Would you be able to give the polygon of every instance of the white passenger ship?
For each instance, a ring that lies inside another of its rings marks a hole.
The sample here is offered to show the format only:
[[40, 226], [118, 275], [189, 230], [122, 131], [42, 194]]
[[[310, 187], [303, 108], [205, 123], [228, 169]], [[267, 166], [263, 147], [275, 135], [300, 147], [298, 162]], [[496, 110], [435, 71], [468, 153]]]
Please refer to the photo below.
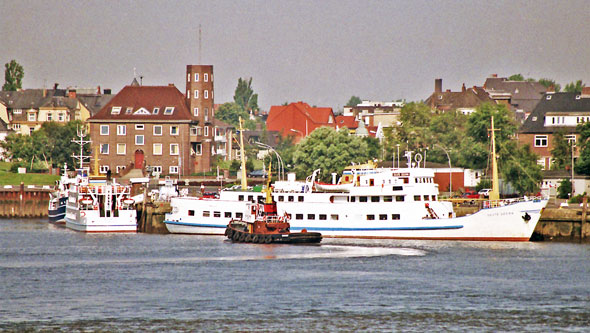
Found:
[[[321, 185], [314, 182], [317, 172], [305, 182], [297, 182], [292, 178], [288, 181], [275, 183], [273, 194], [279, 214], [290, 214], [291, 231], [321, 232], [324, 237], [373, 238], [457, 240], [509, 241], [528, 241], [531, 236], [547, 202], [547, 198], [525, 198], [509, 200], [489, 200], [484, 202], [482, 209], [471, 215], [456, 217], [451, 202], [439, 201], [438, 185], [434, 181], [434, 170], [424, 168], [377, 168], [370, 166], [354, 166], [346, 169], [336, 185]], [[221, 191], [218, 199], [183, 197], [172, 198], [172, 212], [167, 214], [164, 222], [171, 233], [223, 235], [228, 222], [233, 218], [241, 218], [247, 213], [248, 203], [264, 199], [259, 191]]]
[[[110, 232], [137, 232], [136, 210], [133, 206], [134, 201], [130, 196], [130, 186], [124, 186], [104, 176], [98, 175], [90, 175], [89, 167], [83, 167], [83, 160], [88, 157], [83, 156], [83, 144], [91, 142], [84, 139], [85, 134], [79, 130], [79, 140], [72, 140], [80, 145], [80, 155], [74, 156], [80, 160], [80, 166], [76, 171], [74, 183], [69, 185], [65, 215], [66, 227], [73, 230], [89, 233]], [[95, 156], [94, 171], [98, 170], [98, 161]]]

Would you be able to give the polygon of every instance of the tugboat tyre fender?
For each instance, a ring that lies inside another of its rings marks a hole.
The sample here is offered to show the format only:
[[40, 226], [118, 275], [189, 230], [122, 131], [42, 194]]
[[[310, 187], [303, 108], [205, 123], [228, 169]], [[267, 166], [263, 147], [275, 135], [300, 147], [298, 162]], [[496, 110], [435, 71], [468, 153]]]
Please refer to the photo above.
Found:
[[227, 238], [231, 239], [234, 233], [232, 229], [228, 228], [226, 230], [226, 234]]
[[251, 242], [254, 243], [258, 243], [259, 241], [259, 236], [255, 234], [255, 236], [254, 234], [251, 238]]
[[239, 240], [240, 242], [244, 242], [246, 235], [247, 234], [241, 233], [240, 232]]
[[266, 235], [264, 241], [266, 244], [270, 244], [272, 241], [272, 236], [270, 235]]
[[240, 232], [234, 232], [232, 236], [232, 238], [234, 241], [238, 241], [240, 237]]
[[246, 234], [245, 238], [244, 239], [245, 242], [251, 242], [252, 240], [252, 236], [250, 234]]
[[263, 244], [264, 243], [266, 238], [265, 237], [264, 235], [259, 235], [258, 238], [258, 242], [259, 244]]

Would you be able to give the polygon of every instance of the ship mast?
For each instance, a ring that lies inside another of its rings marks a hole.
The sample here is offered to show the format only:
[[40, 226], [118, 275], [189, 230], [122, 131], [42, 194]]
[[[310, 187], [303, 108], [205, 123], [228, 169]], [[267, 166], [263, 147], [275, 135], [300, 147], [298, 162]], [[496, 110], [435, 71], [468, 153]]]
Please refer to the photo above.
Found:
[[240, 141], [240, 147], [241, 169], [241, 189], [245, 191], [247, 190], [246, 168], [245, 153], [244, 149], [243, 136], [243, 121], [241, 117], [239, 117], [239, 121]]
[[489, 200], [499, 200], [499, 187], [498, 172], [496, 152], [495, 133], [498, 129], [494, 129], [494, 125], [493, 116], [491, 118], [491, 132], [492, 154], [492, 190], [489, 194]]
[[80, 128], [77, 128], [77, 135], [79, 139], [77, 140], [72, 138], [72, 142], [77, 143], [80, 147], [80, 154], [78, 155], [72, 154], [72, 158], [79, 160], [79, 169], [83, 169], [84, 160], [86, 159], [90, 159], [90, 156], [84, 156], [83, 153], [84, 145], [93, 141], [89, 140], [83, 140], [86, 136], [85, 130]]

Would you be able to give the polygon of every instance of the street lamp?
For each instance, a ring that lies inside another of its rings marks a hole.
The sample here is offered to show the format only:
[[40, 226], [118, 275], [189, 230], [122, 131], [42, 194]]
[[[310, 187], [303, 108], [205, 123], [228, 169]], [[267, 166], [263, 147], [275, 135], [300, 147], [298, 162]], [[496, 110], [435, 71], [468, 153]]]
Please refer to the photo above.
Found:
[[448, 159], [449, 167], [449, 194], [452, 198], [452, 179], [451, 160], [449, 155], [446, 149], [442, 146], [438, 144], [434, 144], [434, 146], [436, 146], [442, 149], [445, 153]]
[[[276, 150], [274, 149], [270, 146], [266, 144], [259, 142], [255, 142], [256, 145], [270, 150], [276, 154], [279, 165], [278, 176], [279, 180], [284, 180], [284, 165], [283, 160]], [[280, 176], [283, 175], [283, 177]]]

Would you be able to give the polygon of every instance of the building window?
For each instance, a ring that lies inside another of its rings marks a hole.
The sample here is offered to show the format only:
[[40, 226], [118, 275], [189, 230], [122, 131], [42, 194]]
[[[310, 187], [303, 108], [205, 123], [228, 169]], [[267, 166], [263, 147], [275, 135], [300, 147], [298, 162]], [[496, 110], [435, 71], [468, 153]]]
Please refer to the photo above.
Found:
[[164, 115], [172, 115], [174, 110], [174, 107], [166, 107], [164, 111]]
[[100, 135], [109, 135], [109, 125], [100, 125]]
[[178, 135], [179, 133], [179, 127], [177, 126], [171, 126], [170, 129], [170, 135]]
[[144, 124], [136, 124], [135, 126], [135, 130], [144, 130], [145, 127]]
[[191, 76], [189, 72], [187, 75], [187, 82], [190, 82]]
[[177, 174], [179, 173], [179, 169], [178, 166], [170, 166], [169, 169], [169, 173], [172, 174]]
[[315, 214], [308, 214], [307, 217], [308, 220], [315, 220]]
[[197, 99], [199, 98], [199, 90], [195, 90], [194, 93], [194, 98]]
[[204, 128], [204, 135], [205, 137], [209, 136], [209, 128], [210, 127], [206, 126]]
[[400, 220], [400, 214], [392, 214], [392, 220]]
[[135, 144], [138, 145], [144, 145], [144, 135], [136, 135], [135, 138]]
[[13, 114], [20, 114], [18, 115], [22, 114], [22, 109], [14, 109], [13, 112]]
[[64, 118], [64, 114], [63, 113], [59, 113], [58, 116], [58, 121], [63, 122], [65, 117]]
[[100, 153], [103, 154], [109, 154], [109, 145], [107, 144], [101, 144], [100, 147]]
[[535, 135], [534, 142], [534, 146], [537, 147], [547, 147], [548, 143], [548, 136], [546, 135]]
[[109, 166], [107, 165], [101, 165], [99, 168], [99, 172], [102, 173], [107, 173], [109, 170]]
[[194, 109], [194, 116], [197, 117], [199, 116], [199, 109], [200, 108], [196, 107]]
[[565, 135], [565, 138], [571, 146], [572, 142], [574, 145], [576, 142], [576, 136], [575, 134], [571, 134], [569, 135]]
[[199, 81], [199, 73], [195, 73], [194, 76], [194, 81], [197, 82]]
[[208, 90], [204, 90], [204, 94], [203, 94], [205, 99], [208, 99]]
[[116, 166], [116, 173], [118, 174], [122, 173], [120, 172], [126, 169], [126, 166]]
[[162, 144], [160, 143], [154, 143], [153, 146], [153, 155], [162, 155]]
[[335, 214], [332, 214], [330, 217], [331, 220], [339, 220], [339, 215]]
[[156, 115], [158, 114], [160, 109], [157, 107], [156, 106], [153, 110], [153, 114]]
[[154, 125], [153, 130], [153, 135], [157, 136], [161, 136], [163, 131], [162, 130], [162, 125]]
[[126, 144], [118, 143], [117, 146], [117, 154], [120, 155], [125, 155], [126, 153]]
[[152, 166], [152, 172], [154, 173], [161, 174], [162, 172], [162, 166]]
[[170, 155], [179, 155], [179, 145], [177, 144], [170, 144]]
[[208, 82], [208, 73], [204, 73], [204, 82]]
[[35, 113], [29, 113], [28, 116], [28, 120], [31, 121], [35, 121], [36, 117]]
[[197, 143], [195, 146], [195, 154], [198, 155], [202, 155], [202, 145], [201, 143]]
[[48, 113], [47, 116], [47, 121], [52, 121], [52, 113]]
[[205, 121], [208, 121], [209, 117], [209, 110], [210, 109], [206, 108], [204, 109], [205, 113], [204, 111], [204, 117]]
[[366, 216], [366, 219], [369, 220], [375, 220], [375, 215], [371, 214], [370, 214]]
[[113, 106], [111, 110], [111, 114], [116, 115], [120, 113], [121, 109], [121, 107], [119, 106]]
[[191, 126], [190, 129], [190, 135], [196, 135], [197, 133], [197, 127], [195, 126]]
[[126, 135], [126, 125], [117, 125], [117, 135], [124, 135], [122, 136]]

